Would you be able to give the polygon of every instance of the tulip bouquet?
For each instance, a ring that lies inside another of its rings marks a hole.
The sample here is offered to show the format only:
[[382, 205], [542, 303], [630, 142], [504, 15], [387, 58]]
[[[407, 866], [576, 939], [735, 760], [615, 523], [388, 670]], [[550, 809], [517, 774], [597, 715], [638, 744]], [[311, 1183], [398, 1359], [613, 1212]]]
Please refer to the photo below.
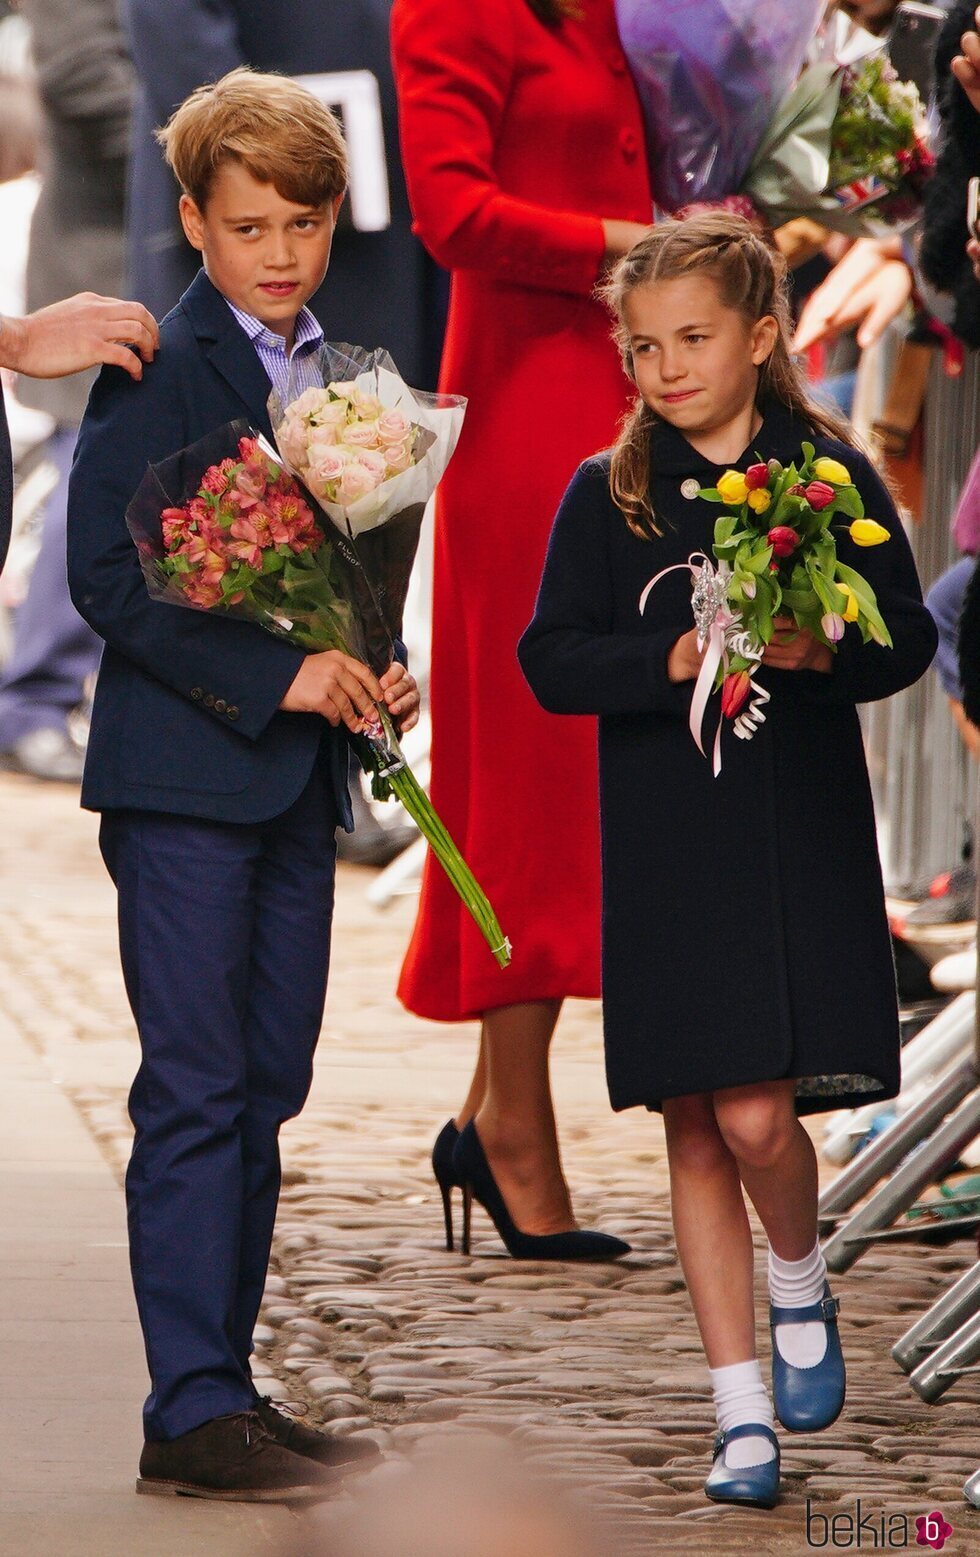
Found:
[[[712, 550], [716, 563], [696, 553], [688, 564], [694, 577], [692, 604], [704, 659], [692, 699], [691, 730], [703, 753], [701, 730], [710, 692], [721, 689], [721, 720], [730, 719], [739, 738], [749, 740], [763, 721], [770, 692], [752, 676], [773, 636], [777, 618], [788, 619], [834, 651], [851, 623], [865, 641], [891, 648], [892, 641], [868, 580], [837, 557], [834, 520], [842, 518], [853, 543], [864, 548], [887, 542], [890, 532], [865, 514], [862, 499], [845, 466], [834, 458], [816, 457], [813, 444], [803, 443], [801, 463], [758, 462], [741, 471], [727, 469], [713, 488], [699, 488], [697, 495], [728, 510], [716, 520]], [[715, 738], [714, 769], [719, 773], [721, 722]], [[639, 604], [642, 612], [650, 591], [662, 575], [657, 575], [645, 588]]]
[[[273, 449], [244, 422], [232, 423], [148, 471], [126, 513], [127, 524], [136, 544], [148, 589], [153, 599], [250, 621], [310, 652], [335, 649], [368, 663], [379, 673], [388, 668], [394, 641], [355, 545], [337, 529], [321, 527], [305, 491], [287, 471]], [[430, 845], [502, 968], [510, 961], [510, 947], [493, 910], [403, 756], [393, 724], [383, 705], [351, 740], [364, 769], [372, 775], [376, 794], [395, 794]]]

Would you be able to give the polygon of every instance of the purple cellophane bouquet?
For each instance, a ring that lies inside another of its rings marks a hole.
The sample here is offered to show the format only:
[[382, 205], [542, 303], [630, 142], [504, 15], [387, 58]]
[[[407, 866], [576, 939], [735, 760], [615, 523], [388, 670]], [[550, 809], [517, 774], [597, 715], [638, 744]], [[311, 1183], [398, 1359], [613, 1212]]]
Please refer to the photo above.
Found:
[[620, 37], [634, 76], [648, 129], [649, 156], [655, 202], [671, 213], [692, 203], [724, 200], [738, 191], [772, 119], [795, 82], [823, 8], [823, 0], [615, 0]]

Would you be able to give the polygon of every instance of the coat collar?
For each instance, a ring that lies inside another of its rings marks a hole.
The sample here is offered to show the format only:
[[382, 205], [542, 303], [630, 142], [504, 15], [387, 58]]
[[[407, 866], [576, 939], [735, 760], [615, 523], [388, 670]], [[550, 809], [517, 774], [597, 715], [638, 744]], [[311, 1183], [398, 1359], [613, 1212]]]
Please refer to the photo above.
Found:
[[805, 438], [813, 438], [812, 428], [779, 401], [767, 400], [762, 407], [763, 423], [757, 434], [739, 457], [722, 465], [714, 464], [692, 446], [680, 431], [666, 422], [658, 422], [651, 431], [651, 471], [653, 476], [682, 477], [712, 477], [727, 468], [743, 469], [755, 461], [757, 454], [764, 458], [795, 459]]
[[179, 306], [188, 319], [208, 359], [244, 403], [254, 421], [271, 438], [272, 434], [267, 405], [272, 386], [252, 342], [236, 319], [224, 297], [219, 293], [202, 268], [181, 298]]

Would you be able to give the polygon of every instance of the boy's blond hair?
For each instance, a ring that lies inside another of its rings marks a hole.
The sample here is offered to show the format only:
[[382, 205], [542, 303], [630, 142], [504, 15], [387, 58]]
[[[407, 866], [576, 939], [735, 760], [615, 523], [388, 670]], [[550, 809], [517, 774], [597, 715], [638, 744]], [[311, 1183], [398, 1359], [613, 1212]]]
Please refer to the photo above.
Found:
[[348, 174], [346, 147], [338, 121], [328, 108], [299, 84], [282, 75], [256, 72], [244, 67], [230, 72], [216, 82], [197, 88], [178, 108], [156, 136], [184, 192], [204, 211], [216, 170], [226, 161], [236, 161], [261, 183], [271, 183], [282, 198], [307, 207], [319, 206], [345, 192]]

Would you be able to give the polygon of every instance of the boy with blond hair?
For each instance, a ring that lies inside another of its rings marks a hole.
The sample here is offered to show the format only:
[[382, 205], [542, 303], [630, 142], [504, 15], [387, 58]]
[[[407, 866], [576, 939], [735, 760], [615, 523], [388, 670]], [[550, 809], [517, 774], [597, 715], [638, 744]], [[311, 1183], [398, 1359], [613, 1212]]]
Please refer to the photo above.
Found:
[[271, 389], [310, 374], [322, 335], [306, 304], [323, 280], [346, 180], [345, 145], [334, 117], [310, 94], [285, 78], [238, 70], [191, 95], [160, 134], [181, 187], [180, 220], [204, 267], [160, 329], [160, 351], [137, 388], [121, 368], [102, 371], [82, 427], [70, 493], [69, 578], [77, 607], [104, 640], [81, 803], [102, 813], [100, 846], [118, 891], [122, 967], [141, 1042], [142, 1060], [129, 1100], [136, 1136], [126, 1182], [132, 1270], [151, 1379], [138, 1491], [267, 1502], [320, 1495], [329, 1472], [377, 1452], [373, 1443], [325, 1437], [283, 1416], [254, 1390], [249, 1367], [253, 1329], [265, 1283], [279, 1187], [278, 1130], [305, 1102], [324, 1003], [333, 897], [334, 829], [350, 826], [346, 736], [381, 700], [407, 729], [417, 719], [418, 689], [398, 661], [379, 679], [360, 661], [336, 651], [308, 654], [246, 622], [163, 605], [149, 599], [124, 514], [147, 466], [243, 416], [271, 437], [266, 403]]

